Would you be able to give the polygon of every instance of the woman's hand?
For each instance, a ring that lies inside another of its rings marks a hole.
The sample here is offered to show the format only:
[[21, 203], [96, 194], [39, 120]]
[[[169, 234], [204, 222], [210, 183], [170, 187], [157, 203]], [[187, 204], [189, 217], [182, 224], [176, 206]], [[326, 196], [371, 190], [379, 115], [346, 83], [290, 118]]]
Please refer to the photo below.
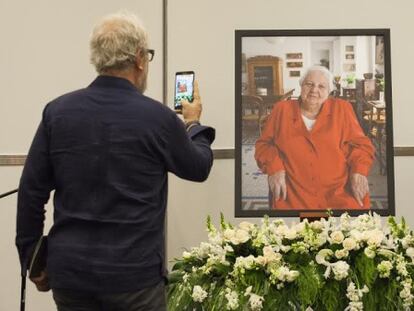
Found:
[[268, 175], [268, 181], [270, 189], [273, 195], [274, 201], [278, 201], [281, 197], [285, 201], [287, 196], [286, 179], [286, 172], [283, 170], [281, 170], [272, 175]]
[[352, 173], [350, 177], [350, 182], [352, 191], [355, 198], [361, 207], [363, 206], [363, 200], [365, 196], [369, 193], [369, 186], [367, 177], [358, 173]]

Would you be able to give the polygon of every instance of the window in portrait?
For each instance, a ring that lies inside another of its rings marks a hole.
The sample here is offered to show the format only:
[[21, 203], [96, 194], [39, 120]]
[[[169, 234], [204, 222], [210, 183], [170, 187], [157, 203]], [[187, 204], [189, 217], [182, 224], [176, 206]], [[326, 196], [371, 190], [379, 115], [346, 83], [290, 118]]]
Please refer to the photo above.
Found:
[[[242, 73], [236, 70], [236, 170], [235, 213], [237, 217], [282, 216], [299, 216], [304, 213], [332, 211], [335, 215], [348, 211], [352, 216], [372, 210], [381, 215], [391, 215], [395, 213], [394, 196], [392, 110], [390, 61], [389, 57], [390, 41], [389, 29], [364, 29], [360, 30], [236, 30], [236, 68], [241, 68], [242, 54], [246, 56], [248, 80], [243, 92]], [[255, 115], [254, 121], [245, 117], [248, 112]]]

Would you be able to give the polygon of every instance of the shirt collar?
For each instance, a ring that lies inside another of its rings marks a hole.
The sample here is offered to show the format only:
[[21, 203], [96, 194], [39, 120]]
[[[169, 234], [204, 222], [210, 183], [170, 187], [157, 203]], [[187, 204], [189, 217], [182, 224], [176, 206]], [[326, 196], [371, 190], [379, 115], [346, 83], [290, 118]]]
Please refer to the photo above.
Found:
[[115, 88], [129, 90], [137, 92], [139, 92], [137, 88], [129, 81], [127, 79], [113, 76], [100, 75], [88, 86], [94, 88], [94, 87], [103, 88]]
[[[321, 110], [318, 116], [318, 117], [322, 116], [322, 119], [323, 117], [332, 115], [332, 107], [334, 99], [332, 97], [328, 97], [326, 101], [323, 104], [321, 108]], [[293, 119], [296, 120], [300, 120], [302, 115], [300, 107], [300, 97], [295, 103], [296, 106], [295, 107], [296, 113], [293, 114]]]

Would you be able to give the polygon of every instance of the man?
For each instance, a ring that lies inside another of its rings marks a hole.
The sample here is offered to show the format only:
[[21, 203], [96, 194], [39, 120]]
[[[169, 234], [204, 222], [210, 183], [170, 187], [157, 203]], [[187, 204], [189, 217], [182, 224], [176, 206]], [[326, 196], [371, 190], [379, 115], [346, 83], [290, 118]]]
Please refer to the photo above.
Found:
[[184, 123], [167, 107], [143, 95], [146, 87], [148, 64], [155, 52], [147, 47], [147, 35], [134, 15], [118, 14], [107, 17], [94, 29], [90, 43], [91, 60], [99, 75], [88, 87], [59, 97], [45, 107], [42, 119], [29, 152], [19, 187], [16, 241], [23, 271], [27, 268], [35, 243], [43, 233], [44, 205], [48, 200], [50, 192], [54, 189], [54, 223], [48, 235], [48, 249], [47, 270], [38, 278], [33, 279], [39, 290], [51, 288], [59, 311], [94, 310], [165, 310], [164, 265], [164, 219], [167, 200], [167, 173], [171, 172], [182, 178], [194, 181], [203, 181], [208, 177], [213, 161], [211, 147], [215, 134], [214, 129], [200, 125], [201, 103], [196, 84], [193, 103], [182, 102]]

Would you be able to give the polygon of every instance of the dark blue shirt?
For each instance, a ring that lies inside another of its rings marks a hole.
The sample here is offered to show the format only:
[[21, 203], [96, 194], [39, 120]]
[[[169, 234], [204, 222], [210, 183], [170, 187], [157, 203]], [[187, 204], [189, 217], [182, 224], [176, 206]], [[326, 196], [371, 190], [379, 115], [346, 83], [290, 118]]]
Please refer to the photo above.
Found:
[[51, 287], [83, 290], [116, 292], [137, 290], [155, 284], [161, 280], [164, 274], [164, 220], [167, 201], [167, 173], [171, 172], [182, 178], [194, 181], [203, 181], [208, 177], [213, 161], [212, 152], [210, 146], [216, 136], [213, 128], [195, 125], [188, 134], [183, 123], [169, 108], [141, 94], [128, 80], [100, 75], [89, 87], [62, 96], [49, 103], [44, 110], [42, 119], [30, 149], [19, 185], [16, 241], [23, 270], [27, 269], [28, 262], [36, 242], [43, 233], [44, 205], [49, 199], [50, 192], [54, 189], [54, 223], [49, 233], [47, 270]]

